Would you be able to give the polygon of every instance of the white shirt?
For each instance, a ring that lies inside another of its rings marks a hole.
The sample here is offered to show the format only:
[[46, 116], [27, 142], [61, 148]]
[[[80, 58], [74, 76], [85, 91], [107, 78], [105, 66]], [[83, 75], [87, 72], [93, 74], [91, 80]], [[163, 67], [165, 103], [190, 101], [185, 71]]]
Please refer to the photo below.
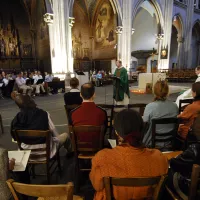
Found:
[[45, 82], [52, 82], [53, 77], [49, 75], [46, 75], [45, 78]]
[[[47, 111], [48, 117], [49, 129], [52, 133], [51, 139], [50, 142], [50, 158], [52, 158], [56, 153], [59, 146], [59, 141], [57, 137], [58, 135], [59, 137], [59, 135], [55, 127], [55, 126], [52, 121], [49, 113]], [[46, 148], [46, 144], [41, 144], [31, 145], [22, 143], [21, 146], [24, 149], [37, 149]], [[35, 156], [36, 154], [38, 155], [43, 154], [46, 152], [38, 151], [34, 151]], [[43, 161], [43, 159], [37, 159], [37, 161]]]
[[19, 87], [26, 84], [26, 82], [23, 77], [19, 78], [18, 76], [16, 79], [16, 83], [18, 86]]
[[80, 92], [80, 90], [78, 89], [72, 89], [68, 92]]
[[35, 85], [39, 79], [43, 79], [44, 78], [40, 75], [35, 75], [33, 76], [34, 82]]
[[5, 86], [7, 86], [9, 82], [10, 81], [6, 78], [3, 78], [3, 82]]
[[200, 82], [200, 74], [198, 74], [198, 77], [195, 82]]

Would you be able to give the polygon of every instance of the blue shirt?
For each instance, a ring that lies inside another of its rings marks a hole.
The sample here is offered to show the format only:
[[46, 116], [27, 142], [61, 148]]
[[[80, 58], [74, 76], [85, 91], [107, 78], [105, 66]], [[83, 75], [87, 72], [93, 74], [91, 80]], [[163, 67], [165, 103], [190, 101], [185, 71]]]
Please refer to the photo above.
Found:
[[99, 72], [96, 76], [96, 78], [101, 79], [102, 79], [102, 74], [99, 74]]
[[[172, 118], [177, 117], [178, 116], [178, 109], [177, 105], [173, 102], [169, 100], [165, 100], [167, 101], [156, 101], [148, 104], [145, 109], [143, 118], [144, 122], [148, 122], [149, 126], [149, 127], [148, 131], [144, 134], [143, 143], [148, 146], [151, 145], [152, 133], [152, 119]], [[173, 130], [174, 129], [174, 125], [172, 124], [167, 124], [165, 125], [157, 125], [156, 128], [157, 126], [156, 132], [159, 133], [167, 133]], [[156, 145], [162, 147], [167, 144], [156, 143]]]

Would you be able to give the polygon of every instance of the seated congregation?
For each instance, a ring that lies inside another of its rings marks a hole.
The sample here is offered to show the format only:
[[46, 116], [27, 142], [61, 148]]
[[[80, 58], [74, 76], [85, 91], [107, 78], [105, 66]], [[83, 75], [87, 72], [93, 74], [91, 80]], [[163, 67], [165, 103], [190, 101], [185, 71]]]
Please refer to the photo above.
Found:
[[53, 77], [53, 75], [46, 72], [42, 75], [41, 72], [36, 70], [32, 72], [33, 71], [27, 70], [29, 71], [24, 71], [15, 72], [17, 71], [9, 72], [0, 71], [0, 98], [9, 97], [11, 96], [11, 91], [16, 91], [23, 94], [27, 94], [30, 96], [39, 96], [52, 93], [53, 94], [59, 93], [58, 92], [58, 90], [62, 90], [63, 93], [65, 89], [65, 85], [64, 81], [60, 81], [57, 77]]
[[[29, 160], [27, 168], [23, 173], [13, 172], [14, 159], [9, 161], [6, 150], [0, 149], [0, 160], [2, 183], [0, 190], [0, 199], [11, 199], [11, 192], [16, 200], [18, 195], [22, 194], [21, 198], [26, 200], [28, 196], [40, 197], [39, 200], [51, 197], [51, 199], [58, 199], [60, 195], [64, 199], [84, 199], [81, 197], [73, 196], [73, 184], [77, 194], [80, 194], [81, 183], [80, 179], [85, 177], [81, 174], [89, 172], [89, 177], [95, 192], [93, 199], [98, 200], [109, 200], [113, 199], [122, 200], [126, 200], [135, 199], [139, 200], [160, 199], [200, 199], [198, 179], [200, 171], [200, 146], [199, 142], [200, 132], [200, 103], [200, 83], [194, 83], [192, 87], [193, 103], [189, 105], [180, 113], [176, 104], [168, 99], [169, 87], [166, 81], [158, 81], [154, 86], [154, 97], [153, 101], [147, 105], [142, 104], [135, 106], [130, 104], [127, 106], [101, 105], [95, 104], [95, 86], [91, 83], [82, 84], [80, 92], [78, 88], [79, 83], [77, 78], [72, 78], [70, 82], [71, 88], [70, 92], [64, 95], [65, 108], [68, 119], [69, 129], [68, 133], [59, 134], [56, 129], [49, 113], [39, 108], [30, 95], [24, 95], [14, 91], [11, 96], [16, 103], [20, 110], [12, 121], [11, 128], [11, 134], [13, 139], [17, 141], [19, 149], [31, 150], [31, 154]], [[74, 184], [70, 183], [63, 185], [30, 185], [30, 175], [35, 176], [34, 164], [45, 164], [47, 169], [47, 179], [49, 184], [51, 182], [50, 163], [54, 161], [57, 162], [58, 168], [61, 171], [60, 162], [59, 151], [62, 146], [66, 149], [66, 153], [73, 156], [75, 165], [74, 170]], [[113, 141], [117, 144], [112, 146], [108, 143], [108, 139]], [[142, 112], [135, 111], [137, 106], [144, 110]], [[8, 180], [7, 173], [15, 180]]]

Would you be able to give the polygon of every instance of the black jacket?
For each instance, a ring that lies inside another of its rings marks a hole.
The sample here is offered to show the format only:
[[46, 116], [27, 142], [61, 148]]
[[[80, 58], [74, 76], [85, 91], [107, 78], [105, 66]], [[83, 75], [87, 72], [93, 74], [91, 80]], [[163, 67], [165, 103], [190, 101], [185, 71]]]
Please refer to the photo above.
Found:
[[81, 105], [83, 100], [82, 99], [80, 96], [80, 92], [67, 92], [69, 93], [65, 93], [64, 96], [65, 105], [73, 105], [74, 104]]
[[176, 158], [171, 159], [170, 164], [171, 169], [175, 172], [179, 172], [182, 176], [190, 178], [192, 170], [193, 164], [200, 164], [200, 143], [198, 143], [190, 145], [188, 149], [181, 154]]
[[[48, 116], [47, 112], [42, 110], [43, 109], [35, 108], [31, 108], [27, 109], [22, 109], [15, 117], [12, 121], [11, 124], [11, 134], [13, 138], [14, 139], [16, 140], [14, 133], [15, 130], [41, 130], [45, 131], [50, 129], [49, 128]], [[26, 144], [40, 144], [45, 143], [45, 139], [43, 138], [37, 138], [27, 139], [27, 137], [24, 137], [20, 139]]]

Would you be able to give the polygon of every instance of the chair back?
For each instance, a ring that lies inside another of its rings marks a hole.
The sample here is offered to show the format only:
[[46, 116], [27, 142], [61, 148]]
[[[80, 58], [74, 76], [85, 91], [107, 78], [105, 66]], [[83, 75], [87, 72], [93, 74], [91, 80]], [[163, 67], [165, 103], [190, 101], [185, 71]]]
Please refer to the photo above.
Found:
[[6, 181], [9, 188], [12, 193], [14, 200], [19, 200], [18, 193], [21, 194], [32, 197], [42, 197], [47, 200], [48, 199], [52, 198], [50, 199], [56, 198], [54, 199], [69, 200], [73, 200], [73, 190], [74, 188], [73, 183], [69, 183], [65, 185], [40, 185], [26, 184], [18, 183], [11, 179], [7, 180], [9, 181]]
[[6, 181], [8, 179], [9, 173], [8, 164], [9, 166], [8, 151], [2, 148], [0, 148], [0, 198], [1, 200], [6, 199], [10, 199], [10, 192], [7, 186]]
[[104, 126], [75, 126], [73, 127], [72, 128], [72, 140], [74, 148], [75, 153], [78, 154], [78, 152], [96, 152], [102, 149], [104, 144]]
[[[42, 160], [49, 161], [50, 157], [50, 142], [51, 132], [48, 130], [49, 131], [31, 130], [16, 130], [15, 132], [14, 130], [15, 137], [17, 141], [19, 149], [22, 150], [24, 149], [21, 146], [21, 144], [27, 141], [33, 141], [34, 144], [39, 144], [44, 143], [46, 144], [46, 148], [38, 149], [25, 149], [27, 150], [31, 150], [31, 154], [29, 160], [35, 160], [39, 159]], [[38, 152], [41, 152], [39, 155]]]
[[200, 165], [198, 165], [194, 164], [192, 170], [191, 178], [191, 182], [189, 190], [189, 196], [188, 200], [200, 199], [198, 198], [197, 197], [197, 193], [200, 177]]
[[[156, 142], [171, 142], [172, 144], [172, 150], [176, 149], [175, 148], [175, 141], [178, 129], [179, 123], [179, 122], [178, 118], [163, 118], [161, 119], [152, 119], [152, 146], [150, 147], [155, 148], [156, 146]], [[167, 133], [157, 133], [156, 130], [157, 125], [165, 125], [168, 124], [174, 124], [174, 126], [173, 130]]]
[[114, 106], [112, 105], [102, 104], [98, 104], [96, 105], [102, 108], [107, 112], [107, 116], [108, 122], [107, 128], [109, 128], [109, 138], [111, 138], [112, 129], [113, 117], [113, 112]]
[[152, 198], [156, 200], [158, 199], [159, 192], [163, 182], [164, 182], [166, 176], [158, 176], [156, 177], [142, 177], [126, 178], [122, 178], [104, 177], [104, 182], [106, 193], [106, 199], [109, 200], [113, 200], [114, 198], [113, 190], [113, 186], [117, 186], [132, 187], [140, 187], [149, 186], [149, 187], [157, 185], [157, 186], [154, 190], [153, 196]]
[[139, 112], [141, 116], [143, 116], [145, 108], [147, 104], [141, 103], [139, 104], [130, 104], [128, 105], [128, 109], [132, 109], [136, 110], [136, 108], [139, 108]]
[[183, 99], [179, 101], [179, 113], [181, 113], [188, 105], [181, 106], [183, 105], [181, 104], [192, 104], [194, 100], [192, 99]]
[[127, 108], [128, 104], [127, 106], [123, 105], [114, 105], [113, 112], [113, 120], [117, 114], [121, 111], [127, 109], [128, 107]]
[[68, 121], [68, 124], [71, 124], [71, 119], [70, 112], [76, 108], [80, 106], [81, 105], [75, 104], [71, 105], [64, 105], [64, 106], [66, 113]]
[[191, 127], [191, 132], [192, 136], [194, 136], [196, 142], [199, 141], [200, 141], [200, 112], [195, 119], [192, 126]]

